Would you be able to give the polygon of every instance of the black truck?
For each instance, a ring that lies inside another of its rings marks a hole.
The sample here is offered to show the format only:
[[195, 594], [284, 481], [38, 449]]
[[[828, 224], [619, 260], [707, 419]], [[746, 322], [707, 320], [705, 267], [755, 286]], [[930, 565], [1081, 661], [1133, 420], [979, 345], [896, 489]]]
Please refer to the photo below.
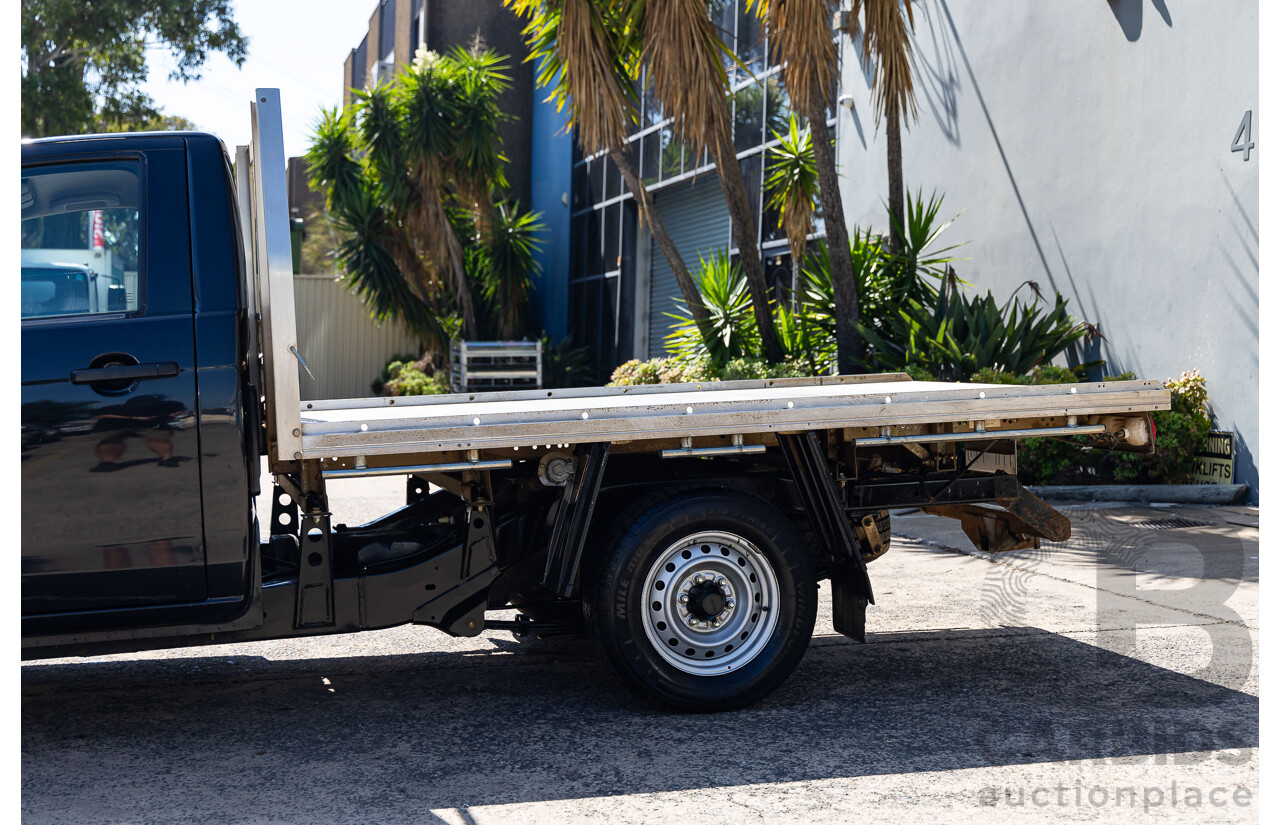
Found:
[[[867, 566], [890, 547], [889, 509], [910, 506], [959, 520], [978, 546], [997, 552], [1068, 537], [1069, 522], [1019, 485], [1013, 472], [1017, 440], [1032, 436], [1087, 436], [1100, 449], [1150, 449], [1149, 411], [1168, 408], [1169, 394], [1155, 381], [1132, 381], [1035, 387], [915, 382], [902, 374], [301, 402], [278, 92], [263, 88], [252, 103], [253, 141], [231, 157], [217, 138], [195, 132], [38, 139], [22, 146], [22, 630], [24, 659], [358, 631], [415, 623], [466, 636], [497, 627], [524, 633], [586, 632], [623, 684], [670, 707], [727, 710], [755, 701], [782, 683], [804, 655], [815, 623], [819, 580], [830, 579], [835, 630], [862, 640], [873, 592]], [[364, 526], [331, 526], [325, 479], [380, 475], [406, 479], [406, 505]], [[274, 481], [271, 513], [254, 509], [264, 455]], [[515, 607], [517, 619], [497, 622], [486, 614]]]

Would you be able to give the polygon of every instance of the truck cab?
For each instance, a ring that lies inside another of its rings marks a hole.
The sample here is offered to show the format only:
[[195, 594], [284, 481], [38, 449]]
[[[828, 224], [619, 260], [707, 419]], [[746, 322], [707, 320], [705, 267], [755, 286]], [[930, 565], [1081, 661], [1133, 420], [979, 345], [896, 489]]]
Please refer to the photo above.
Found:
[[246, 399], [255, 397], [243, 379], [246, 355], [244, 278], [230, 161], [220, 141], [206, 134], [160, 133], [75, 137], [25, 142], [22, 147], [21, 259], [22, 603], [24, 635], [60, 635], [224, 619], [246, 609], [258, 465], [257, 441], [246, 431]]

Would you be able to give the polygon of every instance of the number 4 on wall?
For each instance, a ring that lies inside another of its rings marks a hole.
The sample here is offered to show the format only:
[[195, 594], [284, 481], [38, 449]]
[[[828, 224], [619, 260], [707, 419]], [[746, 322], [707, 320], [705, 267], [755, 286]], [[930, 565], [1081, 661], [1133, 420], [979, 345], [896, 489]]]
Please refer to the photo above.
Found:
[[1247, 162], [1250, 156], [1250, 152], [1255, 145], [1251, 137], [1252, 110], [1247, 110], [1238, 127], [1231, 148], [1231, 152], [1243, 152], [1243, 160]]

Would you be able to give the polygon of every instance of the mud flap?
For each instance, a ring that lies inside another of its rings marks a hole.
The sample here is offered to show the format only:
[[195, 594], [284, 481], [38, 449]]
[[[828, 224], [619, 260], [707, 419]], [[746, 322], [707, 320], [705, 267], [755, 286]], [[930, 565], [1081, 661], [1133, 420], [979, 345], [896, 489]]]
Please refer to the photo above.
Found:
[[858, 541], [842, 503], [840, 494], [828, 467], [825, 454], [814, 433], [810, 432], [778, 435], [778, 440], [798, 489], [812, 528], [829, 560], [833, 602], [833, 626], [836, 631], [859, 641], [865, 641], [865, 616], [867, 605], [875, 603], [867, 570], [860, 551]]
[[831, 579], [833, 614], [833, 627], [838, 633], [865, 643], [866, 613], [868, 602], [857, 583], [857, 576], [850, 576], [847, 571], [832, 570]]

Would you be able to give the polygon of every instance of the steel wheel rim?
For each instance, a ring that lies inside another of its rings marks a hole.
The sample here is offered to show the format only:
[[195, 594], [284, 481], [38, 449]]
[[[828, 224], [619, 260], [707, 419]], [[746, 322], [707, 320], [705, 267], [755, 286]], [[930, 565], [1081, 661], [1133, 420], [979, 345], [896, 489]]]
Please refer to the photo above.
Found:
[[660, 553], [649, 569], [643, 589], [642, 622], [648, 640], [664, 661], [685, 673], [702, 676], [722, 675], [739, 669], [760, 654], [776, 628], [779, 590], [776, 574], [764, 553], [744, 537], [721, 531], [703, 531], [679, 539]]

